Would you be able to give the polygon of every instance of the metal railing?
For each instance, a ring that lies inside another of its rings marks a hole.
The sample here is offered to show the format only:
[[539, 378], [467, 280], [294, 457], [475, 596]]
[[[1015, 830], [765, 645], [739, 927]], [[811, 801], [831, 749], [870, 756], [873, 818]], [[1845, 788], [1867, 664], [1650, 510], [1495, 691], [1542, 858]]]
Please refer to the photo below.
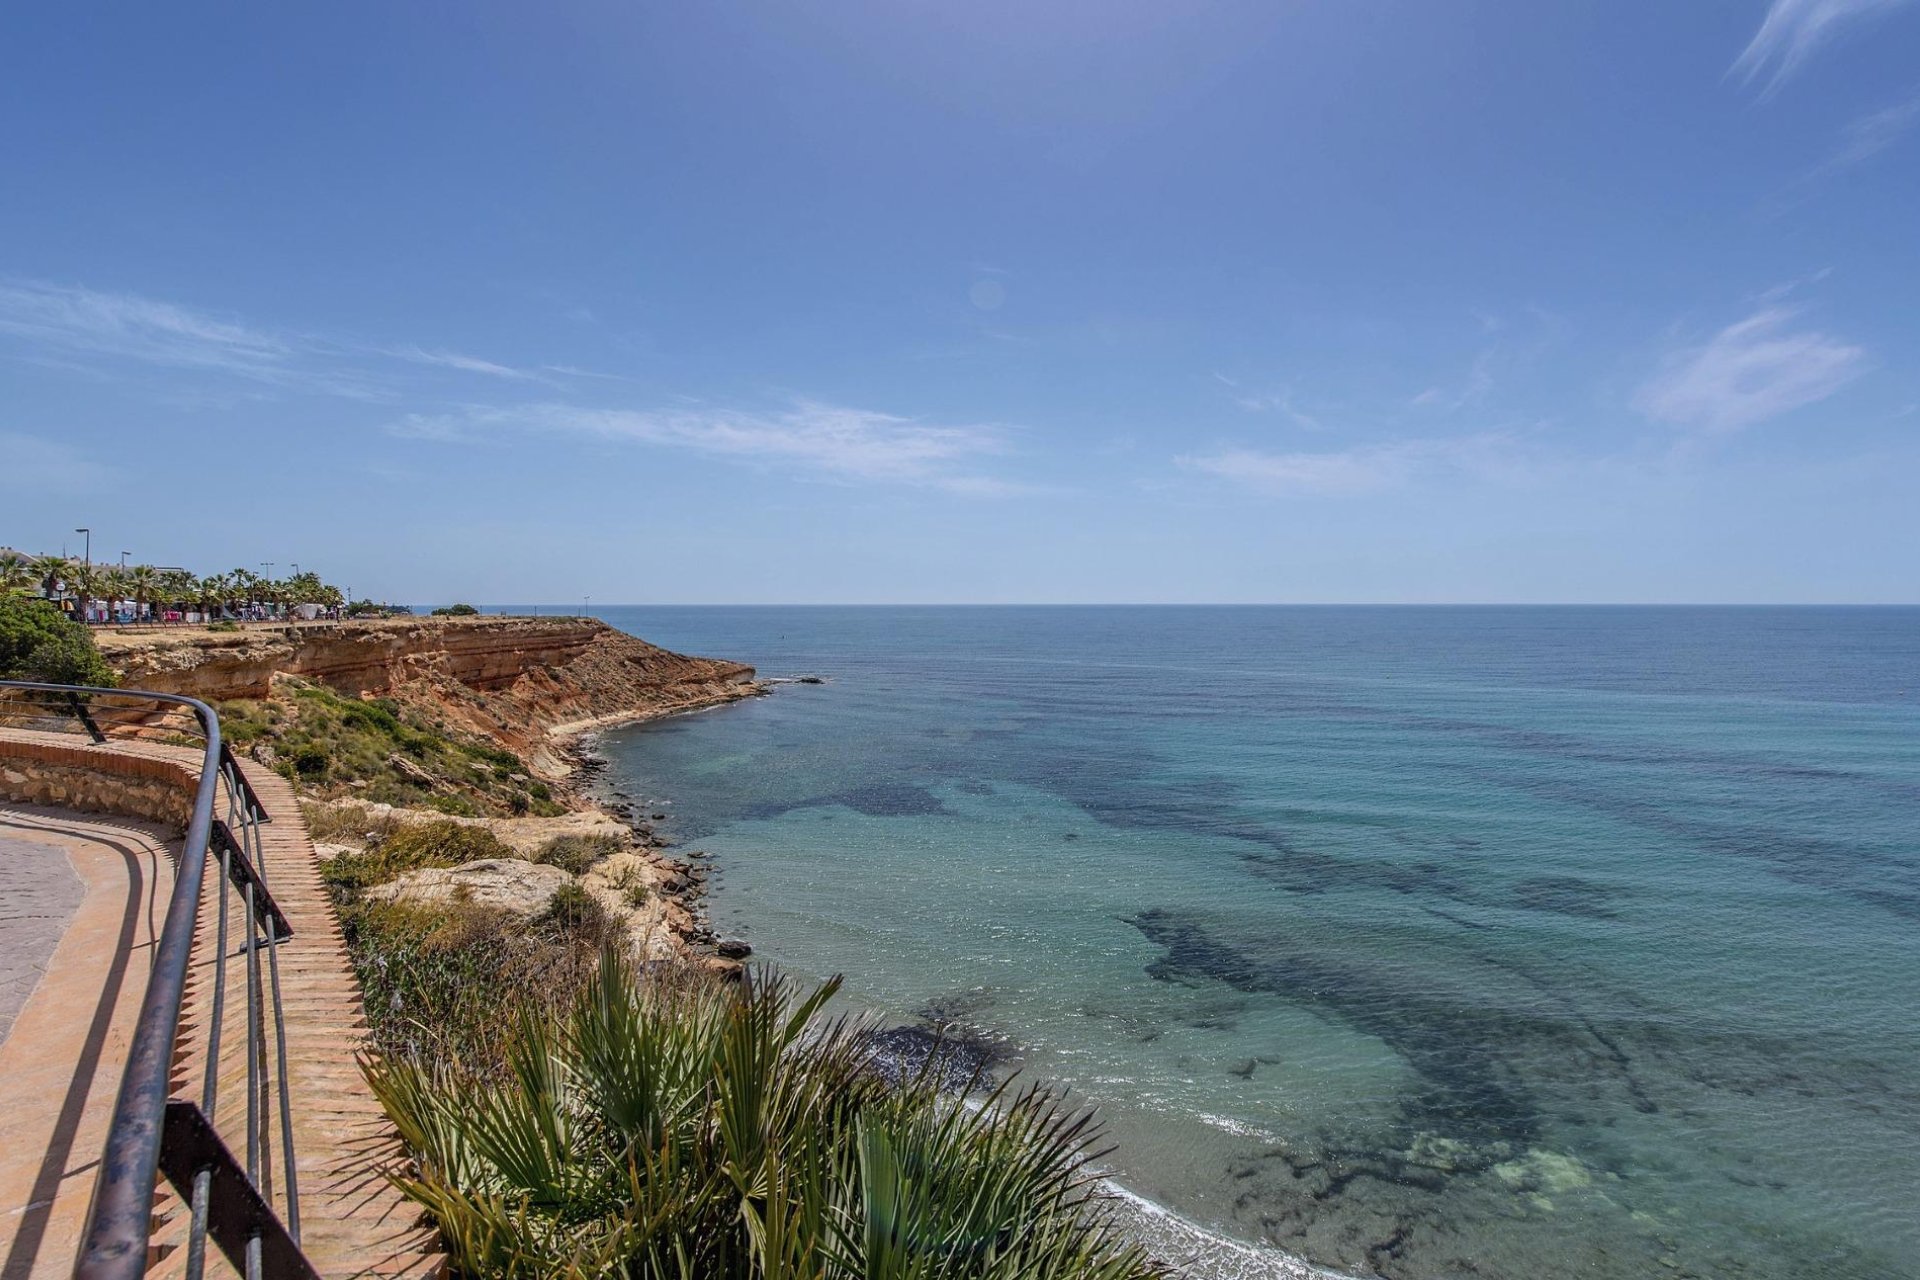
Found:
[[[300, 1248], [299, 1198], [277, 950], [294, 932], [269, 891], [261, 827], [271, 820], [222, 737], [215, 710], [198, 699], [154, 692], [0, 681], [0, 725], [80, 733], [97, 745], [123, 739], [203, 743], [203, 758], [171, 894], [122, 1077], [73, 1274], [77, 1280], [134, 1280], [148, 1269], [154, 1230], [154, 1199], [158, 1178], [165, 1176], [189, 1210], [184, 1274], [197, 1280], [205, 1273], [209, 1238], [241, 1276], [319, 1280]], [[245, 1132], [238, 1157], [230, 1139], [234, 1116], [222, 1123], [223, 1083], [223, 1051], [231, 970], [245, 994], [244, 1044]], [[181, 1015], [203, 913], [215, 933], [215, 948], [197, 962], [211, 967], [212, 995], [200, 1045], [180, 1042]], [[176, 1095], [171, 1085], [177, 1059], [201, 1053], [201, 1078]], [[216, 871], [217, 888], [206, 881], [210, 864]]]

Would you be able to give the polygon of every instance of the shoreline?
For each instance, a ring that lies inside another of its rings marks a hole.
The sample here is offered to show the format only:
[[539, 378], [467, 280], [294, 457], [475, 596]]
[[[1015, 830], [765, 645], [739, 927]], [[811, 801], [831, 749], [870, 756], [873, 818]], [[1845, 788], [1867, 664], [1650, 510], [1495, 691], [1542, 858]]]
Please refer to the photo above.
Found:
[[677, 857], [665, 851], [678, 846], [653, 825], [665, 816], [649, 813], [636, 796], [608, 779], [611, 760], [601, 748], [601, 735], [612, 729], [710, 711], [772, 692], [772, 682], [757, 680], [737, 695], [713, 697], [696, 704], [664, 710], [633, 710], [553, 726], [547, 731], [568, 771], [557, 782], [583, 809], [626, 827], [637, 850], [660, 874], [655, 891], [684, 914], [686, 925], [671, 932], [676, 950], [688, 959], [729, 976], [738, 976], [752, 950], [740, 939], [720, 939], [713, 929], [706, 894], [712, 872], [704, 850], [691, 850]]
[[[721, 957], [712, 950], [722, 944], [713, 930], [706, 895], [711, 878], [707, 852], [693, 849], [678, 859], [658, 852], [674, 846], [653, 827], [656, 820], [632, 793], [610, 779], [612, 759], [600, 746], [600, 734], [606, 729], [713, 711], [750, 697], [771, 695], [773, 686], [798, 680], [757, 680], [758, 693], [714, 700], [695, 706], [612, 718], [614, 722], [564, 732], [561, 726], [552, 731], [571, 767], [566, 783], [571, 794], [597, 812], [627, 825], [637, 844], [657, 857], [657, 865], [684, 869], [687, 883], [672, 894], [700, 932], [699, 940], [688, 940], [684, 953], [696, 962], [719, 963], [737, 973], [753, 951], [744, 940], [729, 940], [739, 951], [735, 957]], [[1205, 1224], [1126, 1185], [1120, 1171], [1102, 1170], [1097, 1175], [1100, 1190], [1111, 1196], [1121, 1231], [1148, 1248], [1181, 1280], [1356, 1280], [1348, 1275], [1316, 1265], [1273, 1244], [1245, 1240]], [[993, 1072], [1007, 1045], [989, 1029], [928, 1017], [930, 1011], [878, 1010], [875, 1014], [884, 1021], [874, 1031], [884, 1057], [906, 1071], [919, 1066], [937, 1043], [958, 1048], [965, 1063]]]
[[564, 755], [577, 743], [607, 730], [713, 710], [755, 697], [770, 696], [775, 685], [792, 682], [775, 678], [744, 681], [739, 687], [741, 692], [717, 695], [679, 707], [623, 710], [550, 725], [545, 731]]

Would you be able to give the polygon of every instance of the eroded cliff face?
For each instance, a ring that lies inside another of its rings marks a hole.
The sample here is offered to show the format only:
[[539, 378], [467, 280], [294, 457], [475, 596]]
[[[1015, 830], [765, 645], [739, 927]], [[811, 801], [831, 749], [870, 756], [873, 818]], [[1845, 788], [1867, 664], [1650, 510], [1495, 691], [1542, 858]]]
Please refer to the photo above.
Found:
[[557, 777], [569, 768], [556, 740], [581, 729], [716, 704], [759, 693], [751, 666], [672, 653], [589, 618], [473, 617], [392, 619], [287, 625], [252, 625], [239, 632], [217, 633], [198, 628], [102, 635], [101, 651], [120, 674], [122, 685], [217, 700], [268, 698], [276, 676], [302, 676], [350, 695], [390, 697], [420, 707], [450, 726], [484, 734], [525, 757], [537, 771]]

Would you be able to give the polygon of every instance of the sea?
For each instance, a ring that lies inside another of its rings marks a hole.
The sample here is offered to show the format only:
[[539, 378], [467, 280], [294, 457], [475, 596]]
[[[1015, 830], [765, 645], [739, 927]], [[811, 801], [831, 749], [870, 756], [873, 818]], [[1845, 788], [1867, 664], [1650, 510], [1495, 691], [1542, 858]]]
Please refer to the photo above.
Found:
[[611, 774], [679, 845], [711, 856], [715, 927], [750, 942], [758, 959], [811, 979], [840, 973], [856, 1006], [884, 1022], [941, 1026], [1003, 1047], [1009, 1066], [1101, 1114], [1112, 1149], [1101, 1162], [1157, 1249], [1196, 1276], [1876, 1278], [1920, 1275], [1920, 608], [1581, 607], [596, 607], [605, 621], [673, 650], [745, 660], [782, 683], [767, 697], [604, 734]]

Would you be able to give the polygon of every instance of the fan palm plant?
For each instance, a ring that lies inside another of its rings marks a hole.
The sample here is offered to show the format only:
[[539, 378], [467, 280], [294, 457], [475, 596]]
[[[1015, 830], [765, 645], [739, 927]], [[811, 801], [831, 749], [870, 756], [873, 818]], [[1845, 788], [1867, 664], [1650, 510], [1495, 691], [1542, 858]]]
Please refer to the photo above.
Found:
[[563, 1019], [526, 1022], [514, 1045], [507, 1079], [488, 1079], [451, 1064], [371, 1060], [367, 1076], [412, 1151], [414, 1170], [395, 1181], [438, 1220], [457, 1265], [467, 1277], [618, 1277], [657, 1280], [1135, 1280], [1160, 1274], [1137, 1247], [1122, 1239], [1089, 1171], [1092, 1122], [1034, 1089], [1003, 1088], [980, 1107], [940, 1093], [931, 1074], [893, 1086], [881, 1079], [859, 1028], [820, 1016], [838, 981], [804, 995], [786, 980], [757, 976], [738, 988], [682, 977], [637, 977], [623, 956], [609, 949], [598, 976]]

